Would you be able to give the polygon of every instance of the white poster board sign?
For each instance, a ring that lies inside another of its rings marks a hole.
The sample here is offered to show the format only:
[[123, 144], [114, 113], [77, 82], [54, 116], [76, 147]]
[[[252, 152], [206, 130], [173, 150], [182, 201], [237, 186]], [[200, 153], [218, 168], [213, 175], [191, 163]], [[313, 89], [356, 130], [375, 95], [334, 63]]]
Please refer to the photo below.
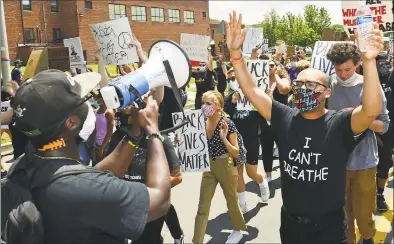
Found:
[[[207, 140], [205, 122], [204, 117], [200, 110], [185, 111], [185, 114], [188, 119], [189, 123], [176, 131], [174, 131], [179, 141], [178, 148], [178, 156], [182, 163], [181, 167], [183, 172], [203, 172], [210, 171], [210, 166]], [[172, 114], [174, 126], [181, 124], [183, 120], [183, 115], [180, 111]]]
[[99, 46], [100, 53], [102, 57], [103, 62], [107, 65], [111, 64], [120, 65], [127, 64], [139, 61], [135, 47], [130, 47], [129, 45], [132, 40], [132, 33], [129, 22], [127, 17], [118, 19], [97, 24], [91, 24], [90, 27], [97, 45]]
[[[258, 87], [265, 92], [267, 90], [269, 83], [269, 61], [267, 60], [247, 60], [246, 64], [249, 71], [252, 75], [253, 76]], [[239, 94], [239, 98], [237, 104], [237, 110], [254, 110], [253, 106], [246, 96], [242, 93], [241, 89], [238, 89]]]
[[[1, 102], [1, 111], [2, 113], [7, 112], [10, 107], [10, 101], [4, 101], [6, 102]], [[4, 125], [2, 123], [1, 128], [2, 129], [6, 129], [10, 128], [8, 126], [8, 124]]]
[[287, 48], [285, 42], [281, 40], [277, 40], [276, 43], [276, 47], [275, 45], [276, 51], [276, 53], [285, 53], [287, 52]]
[[311, 67], [319, 70], [323, 72], [327, 75], [330, 76], [336, 73], [335, 72], [334, 66], [331, 61], [329, 61], [326, 57], [326, 55], [333, 44], [337, 43], [341, 43], [343, 42], [335, 41], [317, 41], [315, 44], [312, 55], [311, 63]]
[[264, 51], [268, 51], [269, 47], [269, 40], [268, 39], [264, 39], [263, 42], [262, 48]]
[[264, 36], [263, 32], [263, 28], [248, 28], [244, 31], [246, 31], [245, 42], [244, 40], [243, 47], [243, 53], [246, 54], [251, 54], [253, 49], [254, 48], [258, 45], [259, 45], [263, 44]]
[[181, 33], [181, 35], [180, 40], [181, 38], [180, 44], [182, 48], [187, 54], [188, 55], [190, 60], [203, 62], [207, 62], [208, 60], [208, 47], [210, 42], [210, 38], [209, 36]]
[[78, 37], [74, 38], [64, 39], [64, 46], [69, 48], [69, 49], [70, 68], [71, 67], [82, 69], [81, 70], [82, 73], [86, 72], [84, 61], [83, 51], [81, 43], [80, 37]]
[[[367, 6], [369, 6], [371, 10], [374, 17], [374, 22], [378, 22], [380, 30], [384, 32], [393, 31], [394, 27], [393, 14], [392, 10], [393, 6], [393, 0], [366, 0], [365, 2]], [[356, 1], [342, 0], [342, 8], [343, 24], [348, 30], [350, 34], [354, 34], [354, 29], [356, 26], [356, 15], [357, 9], [360, 3]]]

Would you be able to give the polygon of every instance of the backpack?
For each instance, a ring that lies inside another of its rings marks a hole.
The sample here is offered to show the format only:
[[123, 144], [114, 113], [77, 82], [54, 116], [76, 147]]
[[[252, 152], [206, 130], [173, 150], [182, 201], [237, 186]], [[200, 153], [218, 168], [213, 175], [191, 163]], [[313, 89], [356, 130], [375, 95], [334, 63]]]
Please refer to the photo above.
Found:
[[[244, 145], [243, 138], [241, 134], [240, 134], [238, 130], [236, 130], [237, 138], [239, 149], [239, 155], [237, 159], [233, 159], [234, 162], [234, 166], [237, 167], [240, 165], [245, 164], [247, 160], [247, 156], [246, 158], [247, 151]], [[229, 123], [230, 119], [226, 118], [223, 119], [228, 123]]]
[[[63, 165], [64, 161], [68, 162], [72, 159], [59, 159], [43, 162], [45, 160], [36, 157], [32, 160], [27, 160], [25, 154], [16, 159], [8, 172], [7, 178], [1, 180], [1, 243], [12, 244], [44, 244], [44, 232], [43, 217], [36, 205], [34, 199], [34, 191], [39, 188], [45, 187], [61, 177], [83, 173], [92, 172], [94, 168], [89, 168], [83, 165]], [[40, 171], [40, 176], [46, 177], [34, 177], [35, 174]], [[34, 165], [45, 165], [41, 167], [34, 167]], [[56, 165], [52, 163], [56, 161]], [[35, 164], [37, 162], [40, 164]]]

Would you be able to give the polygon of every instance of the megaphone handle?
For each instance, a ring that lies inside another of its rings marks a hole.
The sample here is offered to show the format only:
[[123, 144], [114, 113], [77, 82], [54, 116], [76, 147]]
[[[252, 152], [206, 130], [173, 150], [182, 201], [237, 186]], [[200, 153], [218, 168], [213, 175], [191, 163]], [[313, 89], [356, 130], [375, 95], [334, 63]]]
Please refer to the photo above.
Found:
[[137, 98], [135, 101], [138, 105], [139, 109], [142, 109], [146, 107], [146, 104], [142, 98], [141, 94], [139, 92], [135, 87], [130, 84], [129, 87], [129, 91], [133, 93]]

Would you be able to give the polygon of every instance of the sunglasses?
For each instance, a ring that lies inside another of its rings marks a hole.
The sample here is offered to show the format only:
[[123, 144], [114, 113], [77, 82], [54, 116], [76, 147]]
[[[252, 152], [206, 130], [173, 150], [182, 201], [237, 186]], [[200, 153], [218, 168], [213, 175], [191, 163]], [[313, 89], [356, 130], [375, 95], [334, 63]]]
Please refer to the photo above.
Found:
[[302, 87], [305, 83], [305, 87], [310, 90], [315, 90], [319, 85], [325, 87], [323, 88], [327, 88], [328, 87], [318, 82], [314, 81], [305, 81], [295, 80], [293, 81], [292, 82], [292, 88], [294, 89], [298, 89]]

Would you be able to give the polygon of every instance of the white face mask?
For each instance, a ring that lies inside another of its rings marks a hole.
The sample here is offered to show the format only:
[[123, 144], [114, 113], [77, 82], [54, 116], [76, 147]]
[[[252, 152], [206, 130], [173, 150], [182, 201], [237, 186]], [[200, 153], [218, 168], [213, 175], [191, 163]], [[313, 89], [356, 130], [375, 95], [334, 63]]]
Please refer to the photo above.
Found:
[[237, 81], [236, 80], [234, 81], [230, 81], [229, 83], [230, 89], [232, 89], [234, 91], [239, 91], [240, 87], [239, 89], [239, 85]]
[[87, 141], [89, 137], [93, 132], [95, 128], [96, 118], [95, 114], [91, 105], [89, 102], [85, 102], [87, 103], [89, 108], [87, 117], [84, 123], [81, 131], [79, 132], [79, 136], [85, 141]]

